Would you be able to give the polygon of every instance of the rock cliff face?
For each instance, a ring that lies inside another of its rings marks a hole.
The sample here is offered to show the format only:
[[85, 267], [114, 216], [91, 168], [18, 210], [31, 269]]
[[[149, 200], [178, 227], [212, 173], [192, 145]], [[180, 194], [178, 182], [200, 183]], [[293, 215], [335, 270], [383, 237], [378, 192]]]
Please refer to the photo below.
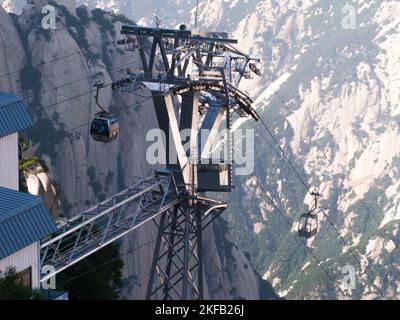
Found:
[[0, 91], [13, 92], [20, 94], [21, 92], [21, 87], [19, 81], [19, 69], [24, 65], [25, 57], [25, 53], [17, 31], [13, 25], [12, 20], [4, 10], [0, 9], [0, 81]]
[[58, 220], [64, 218], [64, 215], [61, 208], [61, 204], [58, 193], [56, 188], [50, 179], [47, 173], [45, 173], [41, 167], [37, 166], [34, 170], [30, 172], [25, 174], [25, 177], [27, 186], [27, 190], [30, 194], [42, 197], [46, 206], [57, 224]]
[[[137, 53], [127, 53], [115, 45], [121, 24], [127, 22], [126, 18], [99, 10], [90, 11], [84, 6], [75, 9], [75, 1], [48, 1], [57, 8], [57, 30], [43, 30], [41, 23], [43, 16], [40, 8], [49, 2], [42, 0], [35, 0], [30, 2], [19, 15], [8, 15], [0, 6], [0, 90], [15, 92], [23, 96], [36, 125], [26, 133], [26, 137], [40, 143], [37, 153], [45, 159], [49, 169], [49, 177], [60, 186], [62, 208], [65, 214], [70, 217], [113, 194], [134, 182], [135, 177], [145, 177], [152, 173], [153, 168], [148, 165], [145, 159], [146, 142], [145, 135], [149, 129], [157, 127], [156, 119], [151, 100], [131, 95], [112, 92], [109, 87], [100, 91], [100, 103], [119, 116], [122, 130], [118, 139], [108, 145], [96, 143], [89, 137], [89, 124], [96, 111], [93, 85], [97, 80], [107, 84], [125, 77], [127, 67], [140, 68]], [[209, 233], [205, 247], [208, 256], [206, 264], [216, 266], [207, 271], [207, 289], [210, 298], [226, 298], [239, 297], [256, 299], [260, 297], [260, 288], [265, 288], [265, 284], [256, 274], [247, 258], [234, 246], [221, 250], [214, 240], [217, 234], [220, 241], [225, 241], [225, 234], [215, 226]], [[139, 299], [144, 297], [153, 248], [149, 245], [136, 249], [156, 238], [156, 233], [152, 226], [146, 226], [122, 240], [121, 253], [125, 261], [123, 299]], [[42, 180], [48, 177], [40, 174], [31, 174], [27, 176], [29, 190], [39, 195], [49, 184]], [[142, 95], [150, 95], [144, 89]], [[232, 269], [232, 260], [236, 266]]]

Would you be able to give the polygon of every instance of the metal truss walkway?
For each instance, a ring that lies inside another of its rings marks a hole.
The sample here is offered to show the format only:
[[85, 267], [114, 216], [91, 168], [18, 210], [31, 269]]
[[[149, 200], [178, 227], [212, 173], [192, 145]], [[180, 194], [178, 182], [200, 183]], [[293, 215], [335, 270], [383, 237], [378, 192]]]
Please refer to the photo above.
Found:
[[45, 274], [41, 274], [41, 282], [43, 282], [116, 240], [158, 216], [171, 210], [181, 202], [174, 187], [173, 180], [170, 175], [156, 175], [150, 178], [144, 179], [129, 188], [115, 195], [89, 210], [82, 213], [72, 219], [63, 227], [52, 238], [41, 245], [41, 267], [48, 266], [53, 268], [43, 268], [51, 271]]

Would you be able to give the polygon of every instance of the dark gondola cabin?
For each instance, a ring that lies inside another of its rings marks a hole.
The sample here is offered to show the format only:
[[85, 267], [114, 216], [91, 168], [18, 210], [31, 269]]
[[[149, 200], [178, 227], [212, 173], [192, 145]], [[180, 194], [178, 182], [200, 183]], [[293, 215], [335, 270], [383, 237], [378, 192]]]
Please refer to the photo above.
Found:
[[298, 236], [301, 237], [309, 239], [315, 236], [318, 230], [318, 216], [315, 212], [317, 208], [318, 204], [318, 198], [320, 194], [315, 192], [311, 192], [311, 194], [314, 198], [314, 205], [312, 209], [308, 212], [301, 215], [300, 218], [298, 226]]
[[306, 213], [301, 215], [299, 223], [298, 234], [299, 237], [307, 238], [307, 239], [311, 238], [315, 236], [318, 230], [318, 218], [316, 214], [308, 213]]
[[107, 112], [103, 111], [96, 114], [92, 122], [90, 132], [91, 135], [94, 140], [106, 143], [108, 143], [116, 139], [118, 135], [120, 129], [119, 122], [118, 118], [112, 114]]

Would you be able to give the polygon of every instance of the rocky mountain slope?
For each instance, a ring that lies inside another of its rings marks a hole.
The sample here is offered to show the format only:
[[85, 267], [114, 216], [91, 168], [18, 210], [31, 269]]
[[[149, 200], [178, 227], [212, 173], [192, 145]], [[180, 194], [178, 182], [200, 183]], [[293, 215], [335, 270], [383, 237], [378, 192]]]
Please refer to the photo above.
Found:
[[[399, 53], [399, 18], [400, 3], [396, 1], [354, 1], [349, 8], [346, 1], [250, 1], [245, 4], [233, 1], [214, 1], [203, 5], [211, 12], [204, 13], [203, 24], [211, 26], [231, 25], [231, 20], [235, 17], [234, 34], [263, 58], [265, 87], [258, 96], [257, 103], [265, 121], [307, 185], [321, 192], [321, 208], [318, 212], [320, 227], [318, 235], [307, 243], [313, 255], [306, 248], [301, 240], [288, 228], [286, 223], [252, 178], [241, 180], [242, 186], [231, 199], [238, 205], [233, 205], [229, 222], [234, 225], [232, 235], [243, 247], [249, 250], [258, 268], [280, 293], [289, 298], [399, 298], [399, 231], [398, 214], [399, 196], [398, 161], [399, 155], [398, 142], [399, 128], [398, 117], [400, 92], [399, 87], [400, 58]], [[288, 217], [294, 232], [299, 215], [311, 205], [311, 198], [306, 196], [306, 190], [285, 161], [262, 126], [257, 126], [258, 139], [256, 175], [274, 201]], [[342, 267], [352, 265], [356, 270], [356, 287], [351, 292], [342, 288]], [[219, 13], [215, 21], [208, 21], [213, 12]], [[244, 9], [252, 5], [256, 6], [249, 13]]]
[[[76, 3], [72, 0], [49, 1], [57, 7], [57, 30], [43, 30], [41, 23], [42, 17], [41, 8], [49, 2], [42, 0], [33, 0], [18, 15], [8, 14], [0, 6], [0, 90], [14, 92], [23, 96], [36, 125], [26, 133], [26, 137], [37, 143], [37, 153], [47, 161], [50, 178], [59, 185], [64, 214], [71, 216], [132, 184], [136, 177], [145, 177], [152, 173], [152, 168], [146, 163], [144, 155], [146, 148], [145, 135], [148, 130], [157, 126], [156, 119], [150, 100], [105, 89], [101, 91], [100, 104], [107, 106], [120, 117], [122, 130], [117, 141], [107, 145], [93, 142], [89, 135], [89, 123], [96, 111], [93, 86], [96, 81], [107, 83], [125, 76], [127, 67], [139, 68], [139, 58], [135, 53], [122, 51], [115, 43], [119, 38], [118, 32], [122, 23], [133, 22], [122, 16], [99, 10], [90, 11], [86, 6], [75, 9]], [[259, 277], [244, 254], [226, 239], [226, 228], [217, 223], [209, 233], [205, 247], [207, 253], [206, 264], [211, 266], [206, 273], [207, 284], [206, 288], [209, 298], [241, 298], [254, 299], [272, 297], [268, 284]], [[124, 275], [124, 289], [120, 296], [125, 299], [136, 299], [144, 297], [152, 255], [152, 241], [157, 234], [150, 224], [122, 240], [121, 253], [125, 262]], [[143, 90], [144, 95], [150, 94]]]
[[[320, 229], [316, 238], [308, 242], [318, 262], [305, 250], [299, 239], [276, 228], [278, 224], [285, 226], [280, 217], [274, 214], [269, 202], [254, 193], [243, 207], [257, 213], [249, 204], [258, 199], [258, 218], [244, 218], [249, 224], [260, 223], [255, 237], [259, 244], [257, 248], [250, 246], [258, 260], [257, 265], [265, 271], [265, 277], [273, 282], [275, 288], [288, 297], [303, 298], [398, 298], [399, 287], [398, 216], [398, 154], [397, 144], [399, 129], [397, 117], [400, 93], [398, 88], [399, 62], [399, 3], [395, 1], [358, 1], [353, 5], [357, 12], [355, 29], [346, 29], [348, 10], [345, 1], [336, 1], [334, 5], [324, 1], [303, 2], [302, 9], [287, 16], [282, 12], [274, 25], [288, 26], [274, 33], [274, 41], [285, 40], [276, 47], [272, 44], [272, 52], [280, 52], [277, 59], [272, 55], [268, 68], [274, 75], [271, 86], [276, 86], [277, 94], [271, 94], [270, 87], [257, 99], [269, 126], [273, 129], [280, 144], [287, 152], [308, 184], [322, 193], [321, 206], [324, 210], [319, 210]], [[277, 156], [266, 144], [263, 153], [269, 157], [259, 168], [259, 177], [279, 206], [295, 221], [304, 208], [303, 203], [311, 204], [301, 183], [282, 161], [276, 162]], [[356, 267], [357, 286], [351, 292], [341, 289], [342, 269], [346, 264]]]

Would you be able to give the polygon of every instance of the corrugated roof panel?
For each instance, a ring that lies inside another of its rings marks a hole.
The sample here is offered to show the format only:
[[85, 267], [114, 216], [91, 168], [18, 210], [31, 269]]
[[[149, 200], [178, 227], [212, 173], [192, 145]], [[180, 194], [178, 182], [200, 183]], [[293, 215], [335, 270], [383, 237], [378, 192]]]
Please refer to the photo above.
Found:
[[10, 255], [35, 242], [41, 240], [47, 236], [57, 231], [57, 229], [50, 215], [41, 198], [28, 194], [0, 187], [0, 259]]
[[0, 138], [23, 130], [31, 126], [32, 124], [32, 120], [22, 99], [15, 95], [10, 93], [6, 93], [0, 92]]

